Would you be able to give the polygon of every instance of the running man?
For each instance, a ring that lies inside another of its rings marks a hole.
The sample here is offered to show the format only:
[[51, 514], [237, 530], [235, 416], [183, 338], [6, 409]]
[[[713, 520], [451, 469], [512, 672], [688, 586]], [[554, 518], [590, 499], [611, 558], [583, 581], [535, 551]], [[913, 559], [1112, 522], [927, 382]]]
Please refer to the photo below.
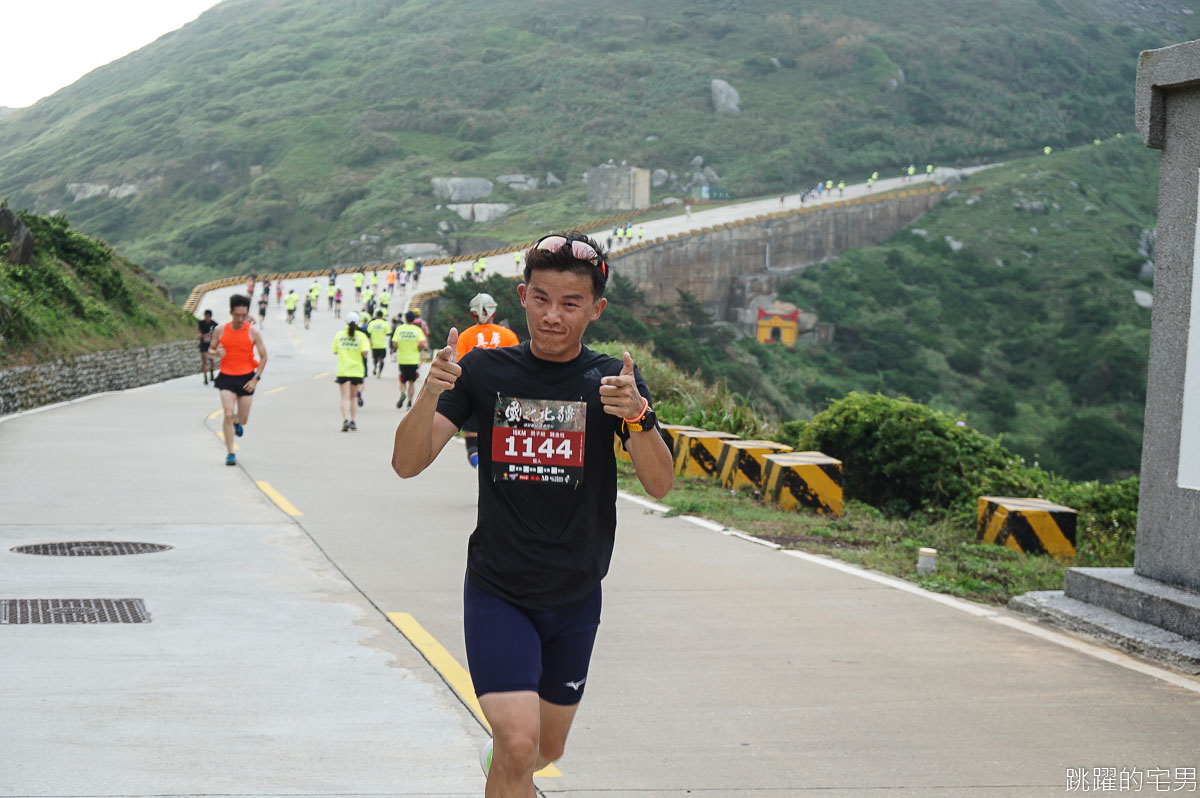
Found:
[[303, 308], [303, 314], [304, 328], [309, 330], [314, 303], [312, 295], [310, 294], [305, 296]]
[[469, 540], [464, 598], [464, 629], [469, 669], [483, 711], [493, 730], [494, 747], [485, 743], [480, 760], [488, 774], [486, 796], [534, 796], [532, 773], [561, 756], [584, 689], [601, 608], [600, 584], [609, 567], [616, 528], [614, 434], [624, 442], [641, 483], [652, 497], [663, 498], [673, 485], [671, 454], [658, 430], [647, 389], [627, 352], [621, 360], [591, 352], [580, 343], [588, 325], [604, 312], [608, 267], [596, 242], [574, 231], [545, 237], [526, 253], [524, 284], [517, 286], [532, 338], [519, 346], [476, 351], [457, 361], [457, 331], [451, 328], [446, 346], [435, 354], [429, 374], [412, 410], [399, 422], [391, 464], [400, 477], [413, 477], [427, 468], [467, 417], [477, 420], [480, 438], [478, 522]]
[[337, 290], [336, 283], [330, 283], [326, 289], [328, 304], [328, 309], [332, 310], [334, 307]]
[[377, 378], [381, 378], [385, 363], [388, 345], [388, 340], [391, 333], [391, 326], [385, 318], [383, 310], [376, 310], [374, 318], [367, 324], [367, 333], [370, 340], [370, 346], [373, 356], [373, 372]]
[[283, 291], [283, 283], [282, 279], [278, 279], [276, 283], [276, 289], [275, 293], [276, 299], [276, 304], [278, 305], [282, 303]]
[[259, 324], [261, 328], [265, 323], [265, 319], [268, 311], [269, 301], [267, 294], [265, 292], [258, 301], [258, 308]]
[[287, 314], [287, 322], [289, 325], [294, 323], [295, 312], [299, 301], [299, 297], [296, 293], [294, 289], [290, 289], [284, 301]]
[[365, 278], [363, 273], [361, 270], [353, 275], [353, 283], [355, 290], [355, 300], [360, 302]]
[[[473, 348], [487, 349], [514, 346], [519, 343], [517, 335], [509, 329], [493, 322], [496, 311], [497, 304], [492, 296], [486, 293], [479, 293], [469, 302], [469, 314], [476, 323], [462, 331], [459, 335], [456, 350], [457, 359], [460, 360]], [[478, 467], [478, 438], [474, 420], [469, 418], [461, 427], [464, 435], [468, 462], [474, 467]]]
[[[254, 391], [258, 386], [268, 358], [263, 338], [250, 322], [250, 296], [235, 294], [229, 299], [232, 321], [223, 327], [212, 347], [212, 356], [220, 361], [220, 371], [215, 381], [224, 411], [223, 426], [223, 438], [227, 451], [225, 465], [235, 466], [234, 437], [242, 437], [249, 418]], [[259, 361], [254, 358], [254, 350], [258, 351]]]
[[215, 374], [213, 374], [214, 361], [210, 354], [213, 331], [220, 325], [212, 319], [213, 314], [211, 310], [205, 310], [203, 319], [198, 322], [199, 340], [199, 347], [204, 384], [208, 385], [210, 374], [215, 383]]
[[416, 318], [414, 311], [408, 311], [405, 317], [405, 323], [397, 326], [392, 336], [392, 343], [396, 353], [396, 359], [399, 369], [400, 397], [396, 404], [396, 408], [403, 408], [406, 396], [408, 401], [408, 408], [412, 408], [415, 385], [419, 375], [419, 367], [421, 359], [421, 351], [428, 348], [426, 334], [421, 328], [413, 323]]
[[336, 383], [338, 384], [343, 418], [341, 432], [357, 431], [356, 418], [357, 408], [362, 405], [361, 398], [356, 403], [352, 394], [358, 386], [363, 384], [366, 372], [366, 355], [370, 348], [368, 336], [358, 329], [359, 314], [351, 311], [347, 316], [347, 327], [338, 331], [333, 339], [332, 351], [338, 358]]

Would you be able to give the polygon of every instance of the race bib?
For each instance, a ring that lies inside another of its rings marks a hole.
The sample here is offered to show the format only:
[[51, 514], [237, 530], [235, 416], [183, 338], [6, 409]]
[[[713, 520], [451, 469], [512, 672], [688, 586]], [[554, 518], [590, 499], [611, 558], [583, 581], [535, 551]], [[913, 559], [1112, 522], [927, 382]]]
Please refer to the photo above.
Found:
[[541, 482], [575, 487], [583, 480], [584, 448], [586, 424], [586, 403], [578, 401], [535, 400], [498, 396], [493, 420], [492, 455], [492, 476], [495, 481]]

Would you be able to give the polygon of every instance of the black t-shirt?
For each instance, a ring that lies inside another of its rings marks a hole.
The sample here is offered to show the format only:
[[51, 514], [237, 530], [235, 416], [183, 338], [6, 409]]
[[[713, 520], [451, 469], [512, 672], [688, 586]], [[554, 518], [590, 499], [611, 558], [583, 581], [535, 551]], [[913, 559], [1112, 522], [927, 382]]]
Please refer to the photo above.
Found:
[[[462, 373], [453, 389], [440, 394], [437, 410], [460, 428], [469, 417], [476, 420], [479, 438], [477, 525], [468, 544], [468, 573], [474, 585], [520, 606], [532, 609], [551, 609], [571, 605], [589, 596], [609, 570], [616, 527], [616, 467], [612, 436], [620, 433], [620, 419], [604, 412], [599, 393], [601, 377], [619, 375], [623, 362], [584, 348], [576, 358], [564, 364], [536, 359], [527, 342], [513, 347], [471, 350], [461, 359]], [[521, 429], [531, 416], [549, 415], [551, 431]], [[578, 456], [579, 441], [584, 445], [581, 462], [562, 468], [534, 465]], [[635, 370], [638, 389], [649, 400], [649, 390]]]
[[210, 319], [203, 319], [198, 322], [198, 329], [201, 336], [201, 341], [208, 344], [211, 340], [211, 332], [220, 325], [214, 320]]

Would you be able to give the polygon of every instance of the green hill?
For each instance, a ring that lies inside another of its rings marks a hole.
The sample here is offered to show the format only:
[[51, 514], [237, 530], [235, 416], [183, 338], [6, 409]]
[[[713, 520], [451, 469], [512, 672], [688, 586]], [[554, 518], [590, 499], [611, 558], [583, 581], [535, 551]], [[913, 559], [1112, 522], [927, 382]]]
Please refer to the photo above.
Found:
[[[531, 220], [585, 217], [582, 171], [609, 158], [686, 175], [698, 154], [736, 197], [771, 192], [829, 176], [846, 179], [919, 161], [940, 163], [1080, 143], [1129, 128], [1136, 52], [1200, 33], [1200, 21], [1169, 0], [1128, 8], [1110, 2], [1043, 0], [811, 0], [801, 5], [789, 0], [662, 0], [658, 2], [559, 0], [358, 0], [354, 2], [227, 0], [184, 28], [98, 70], [34, 106], [0, 118], [0, 197], [41, 214], [65, 213], [80, 231], [103, 237], [178, 289], [230, 273], [385, 258], [391, 246], [420, 241], [470, 249], [470, 238], [507, 234], [461, 218], [432, 194], [432, 177], [537, 176], [539, 188], [522, 192], [497, 182], [485, 201], [515, 205]], [[740, 93], [740, 114], [715, 113], [709, 83], [719, 77]], [[547, 171], [564, 180], [562, 188], [546, 188]], [[656, 191], [656, 199], [682, 188], [669, 183]]]
[[[851, 391], [906, 396], [953, 414], [964, 414], [971, 427], [1002, 437], [1007, 448], [1072, 479], [1121, 478], [1139, 471], [1151, 310], [1137, 303], [1151, 295], [1158, 156], [1130, 135], [1047, 155], [1030, 157], [976, 173], [925, 216], [881, 245], [855, 249], [836, 259], [812, 266], [780, 287], [779, 296], [837, 326], [834, 344], [787, 349], [732, 336], [686, 296], [672, 308], [651, 308], [616, 269], [609, 309], [589, 330], [589, 340], [652, 344], [654, 353], [739, 395], [759, 415], [730, 413], [730, 403], [667, 395], [685, 423], [714, 424], [750, 436], [762, 434], [761, 422], [805, 421]], [[431, 320], [437, 339], [453, 324], [463, 326], [468, 299], [478, 289], [467, 281], [450, 287]], [[524, 336], [524, 318], [509, 280], [493, 275], [487, 287], [499, 301], [499, 314]]]
[[904, 395], [944, 409], [967, 412], [970, 423], [992, 434], [1002, 433], [1008, 447], [1072, 478], [1120, 477], [1139, 471], [1151, 310], [1138, 304], [1136, 292], [1150, 293], [1157, 190], [1157, 155], [1130, 136], [1065, 152], [1022, 160], [977, 175], [913, 226], [882, 245], [859, 249], [804, 273], [781, 289], [780, 295], [838, 325], [833, 348], [758, 354], [790, 396], [801, 396], [816, 409], [854, 389]]
[[195, 335], [195, 319], [170, 302], [160, 284], [138, 266], [113, 252], [106, 244], [75, 232], [62, 217], [50, 218], [21, 213], [17, 215], [34, 236], [33, 260], [21, 266], [8, 262], [9, 242], [0, 234], [0, 368], [44, 362], [63, 356], [189, 339]]

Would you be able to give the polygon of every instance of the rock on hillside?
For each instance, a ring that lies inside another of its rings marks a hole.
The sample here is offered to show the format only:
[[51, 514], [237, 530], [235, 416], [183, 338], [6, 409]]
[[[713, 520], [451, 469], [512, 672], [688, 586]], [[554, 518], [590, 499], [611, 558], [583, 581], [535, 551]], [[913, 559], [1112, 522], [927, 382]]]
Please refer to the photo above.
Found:
[[455, 203], [470, 202], [488, 195], [493, 191], [493, 182], [483, 178], [453, 178], [432, 178], [431, 182], [434, 195], [440, 199]]
[[712, 79], [711, 84], [711, 93], [714, 110], [719, 113], [725, 113], [736, 114], [740, 113], [739, 103], [740, 99], [738, 92], [727, 82], [721, 79]]

